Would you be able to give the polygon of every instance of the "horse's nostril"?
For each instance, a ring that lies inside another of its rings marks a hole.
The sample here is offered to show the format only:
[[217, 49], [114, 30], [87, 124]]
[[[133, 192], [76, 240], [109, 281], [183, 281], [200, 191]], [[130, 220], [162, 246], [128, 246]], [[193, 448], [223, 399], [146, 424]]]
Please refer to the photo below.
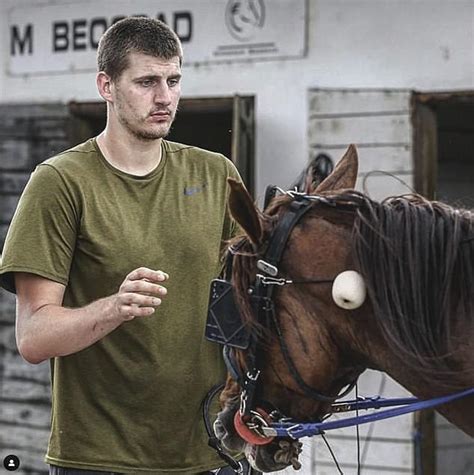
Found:
[[245, 443], [236, 433], [232, 423], [232, 415], [225, 412], [221, 412], [218, 417], [213, 424], [213, 429], [214, 433], [217, 438], [221, 443], [223, 447], [226, 451], [235, 452], [242, 452], [244, 448]]
[[219, 419], [216, 419], [213, 424], [213, 430], [215, 434], [218, 439], [222, 439], [227, 435], [227, 431], [222, 423]]

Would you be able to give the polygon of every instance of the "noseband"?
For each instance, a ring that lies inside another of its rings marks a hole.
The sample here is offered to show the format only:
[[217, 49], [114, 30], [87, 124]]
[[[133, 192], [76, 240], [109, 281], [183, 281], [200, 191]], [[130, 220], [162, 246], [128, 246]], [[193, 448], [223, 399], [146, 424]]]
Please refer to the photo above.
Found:
[[[349, 393], [356, 383], [356, 379], [348, 384], [348, 388], [336, 396], [324, 394], [307, 384], [300, 374], [288, 350], [280, 324], [275, 314], [274, 293], [276, 287], [294, 284], [331, 284], [335, 279], [317, 279], [293, 280], [280, 276], [278, 267], [290, 234], [299, 221], [311, 208], [314, 201], [334, 207], [334, 202], [325, 197], [294, 192], [285, 192], [293, 198], [287, 210], [270, 235], [265, 253], [257, 256], [257, 273], [255, 281], [248, 290], [250, 303], [260, 325], [266, 329], [271, 327], [275, 330], [282, 353], [290, 374], [304, 395], [321, 402], [331, 403]], [[214, 279], [211, 284], [210, 302], [206, 330], [206, 339], [224, 345], [224, 360], [231, 376], [242, 387], [239, 413], [242, 418], [256, 415], [254, 408], [255, 395], [259, 378], [261, 372], [258, 357], [261, 337], [256, 330], [252, 332], [243, 322], [235, 302], [231, 280], [232, 276], [233, 259], [243, 244], [243, 240], [229, 250], [224, 271], [224, 279]], [[246, 350], [246, 369], [244, 373], [235, 358], [235, 349]], [[266, 193], [266, 203], [274, 196], [276, 187]]]

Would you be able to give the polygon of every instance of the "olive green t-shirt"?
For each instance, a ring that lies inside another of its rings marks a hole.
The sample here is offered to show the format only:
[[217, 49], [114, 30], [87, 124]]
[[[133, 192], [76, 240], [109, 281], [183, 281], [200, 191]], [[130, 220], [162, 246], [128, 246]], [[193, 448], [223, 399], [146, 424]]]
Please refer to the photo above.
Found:
[[94, 138], [40, 164], [33, 173], [21, 198], [7, 235], [0, 270], [0, 285], [14, 292], [13, 273], [21, 271], [35, 274], [66, 285], [63, 306], [74, 308], [115, 293], [128, 273], [141, 266], [162, 270], [171, 276], [166, 284], [168, 294], [153, 316], [126, 322], [95, 344], [75, 354], [51, 359], [52, 393], [52, 429], [46, 461], [55, 465], [85, 469], [135, 473], [198, 473], [224, 464], [208, 446], [200, 408], [201, 401], [213, 385], [224, 380], [225, 370], [219, 346], [204, 340], [204, 331], [210, 280], [219, 273], [222, 244], [234, 233], [234, 224], [227, 213], [228, 177], [240, 178], [233, 164], [222, 155], [163, 140], [161, 163], [150, 174], [140, 177], [128, 174], [110, 166], [101, 153]]

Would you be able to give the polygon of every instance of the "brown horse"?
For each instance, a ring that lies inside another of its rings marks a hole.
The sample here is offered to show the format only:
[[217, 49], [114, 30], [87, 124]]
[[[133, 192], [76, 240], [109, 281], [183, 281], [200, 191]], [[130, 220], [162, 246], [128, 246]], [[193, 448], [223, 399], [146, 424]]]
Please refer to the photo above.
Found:
[[[296, 283], [279, 287], [274, 294], [275, 315], [287, 350], [306, 385], [326, 395], [334, 396], [368, 367], [387, 373], [417, 397], [425, 399], [447, 394], [474, 386], [474, 296], [473, 287], [474, 265], [474, 216], [472, 212], [458, 209], [414, 195], [390, 198], [378, 204], [354, 189], [358, 164], [356, 148], [351, 145], [332, 173], [313, 191], [314, 195], [326, 197], [328, 202], [315, 201], [291, 231], [279, 264], [279, 277], [291, 279]], [[249, 289], [256, 279], [256, 262], [264, 253], [273, 230], [288, 211], [292, 198], [284, 195], [273, 199], [264, 214], [258, 211], [244, 188], [236, 182], [232, 182], [230, 204], [232, 214], [246, 234], [233, 263], [232, 279], [237, 302], [242, 318], [251, 329], [260, 335], [258, 348], [261, 373], [258, 382], [257, 405], [264, 400], [284, 415], [300, 421], [319, 420], [331, 411], [331, 404], [308, 397], [296, 381], [282, 351], [282, 343], [271, 326], [261, 331], [249, 301]], [[214, 426], [217, 435], [228, 450], [244, 450], [255, 469], [266, 472], [280, 470], [291, 464], [297, 469], [300, 444], [276, 439], [268, 445], [256, 445], [244, 441], [237, 434], [233, 422], [234, 414], [238, 409], [240, 388], [230, 376], [220, 398], [222, 407]], [[474, 396], [438, 407], [439, 412], [469, 435], [474, 436]], [[348, 269], [360, 278], [343, 285], [349, 288], [349, 297], [335, 295], [333, 280]], [[236, 350], [236, 361], [243, 371], [246, 364], [246, 350]], [[356, 303], [351, 301], [355, 289]]]

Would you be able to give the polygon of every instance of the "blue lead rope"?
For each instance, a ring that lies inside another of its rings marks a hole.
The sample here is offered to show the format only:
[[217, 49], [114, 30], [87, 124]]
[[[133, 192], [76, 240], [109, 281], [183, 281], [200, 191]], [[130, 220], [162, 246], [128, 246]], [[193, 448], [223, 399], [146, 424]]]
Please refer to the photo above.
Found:
[[367, 409], [372, 408], [383, 407], [389, 405], [404, 405], [404, 407], [398, 407], [371, 414], [325, 422], [311, 423], [297, 423], [287, 422], [273, 423], [266, 427], [262, 428], [263, 432], [268, 436], [289, 437], [296, 439], [322, 434], [326, 431], [336, 429], [355, 426], [386, 419], [430, 408], [457, 400], [474, 394], [474, 387], [461, 392], [449, 395], [421, 401], [416, 398], [401, 398], [393, 400], [378, 398], [371, 398], [367, 400], [357, 401], [351, 401], [346, 403], [352, 407], [346, 410]]
[[360, 397], [355, 400], [347, 400], [332, 404], [332, 413], [338, 413], [370, 409], [379, 409], [383, 407], [401, 406], [418, 402], [420, 400], [416, 397], [396, 398], [384, 398], [380, 396], [372, 396], [370, 397]]

